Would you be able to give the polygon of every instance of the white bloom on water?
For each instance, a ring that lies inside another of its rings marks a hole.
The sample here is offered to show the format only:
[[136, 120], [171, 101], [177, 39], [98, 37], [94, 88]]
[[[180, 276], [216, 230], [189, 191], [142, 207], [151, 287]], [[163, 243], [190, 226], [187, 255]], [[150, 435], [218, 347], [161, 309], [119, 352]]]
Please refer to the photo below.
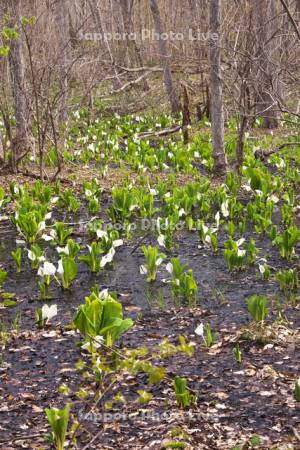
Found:
[[203, 338], [204, 336], [204, 326], [202, 322], [201, 324], [199, 324], [195, 330], [195, 334]]
[[102, 258], [100, 263], [100, 267], [103, 268], [104, 268], [106, 264], [111, 263], [115, 254], [115, 251], [113, 247], [112, 247], [107, 254], [103, 257]]
[[159, 257], [156, 261], [156, 263], [155, 263], [157, 267], [160, 266], [163, 261], [163, 258]]
[[113, 247], [115, 248], [123, 245], [123, 240], [121, 239], [116, 239], [118, 240], [114, 240], [112, 243]]
[[279, 198], [274, 194], [273, 194], [269, 196], [268, 199], [269, 200], [276, 204], [279, 202]]
[[208, 233], [205, 237], [205, 242], [209, 244], [211, 243], [211, 237]]
[[69, 255], [69, 248], [67, 244], [65, 247], [56, 247], [56, 251], [60, 254], [62, 253], [66, 255]]
[[171, 262], [170, 262], [166, 265], [166, 269], [171, 275], [173, 272], [173, 266]]
[[99, 239], [101, 239], [105, 237], [108, 237], [107, 232], [103, 230], [97, 229], [96, 234]]
[[27, 250], [28, 254], [28, 256], [29, 260], [34, 261], [37, 259], [37, 258], [34, 252], [30, 250]]
[[54, 276], [56, 272], [56, 267], [51, 263], [47, 261], [45, 261], [42, 267], [41, 265], [38, 270], [38, 275], [42, 277], [45, 276]]
[[84, 344], [83, 344], [81, 348], [85, 350], [91, 351], [91, 347], [97, 349], [101, 347], [104, 341], [104, 340], [103, 336], [96, 336], [90, 343], [89, 341]]
[[160, 246], [165, 247], [165, 236], [161, 234], [160, 234], [157, 239], [158, 243]]
[[41, 237], [42, 239], [48, 242], [48, 241], [52, 241], [53, 239], [53, 237], [49, 235], [45, 234], [44, 233]]
[[38, 233], [44, 230], [46, 227], [45, 221], [43, 221], [39, 223], [38, 228]]
[[41, 308], [42, 312], [42, 319], [47, 321], [47, 322], [57, 315], [58, 310], [57, 309], [57, 305], [51, 305], [50, 307], [46, 304]]
[[215, 217], [217, 228], [219, 228], [220, 224], [220, 212], [218, 211], [215, 216]]
[[64, 273], [63, 262], [61, 258], [58, 262], [58, 265], [57, 272], [59, 275], [63, 275]]
[[239, 247], [245, 242], [245, 238], [242, 238], [237, 241], [237, 246]]
[[148, 271], [147, 270], [147, 269], [145, 265], [141, 265], [140, 268], [140, 274], [145, 275], [146, 275]]
[[265, 265], [260, 264], [259, 266], [259, 270], [261, 274], [264, 274], [266, 270]]
[[260, 190], [255, 190], [255, 192], [259, 197], [263, 195], [263, 192]]
[[57, 202], [59, 199], [59, 197], [57, 196], [53, 197], [51, 199], [51, 204], [53, 204], [57, 203]]
[[99, 294], [99, 298], [101, 299], [105, 299], [109, 297], [109, 294], [108, 289], [103, 289]]
[[228, 200], [226, 200], [222, 203], [221, 207], [221, 211], [224, 217], [228, 217], [229, 215], [228, 204]]

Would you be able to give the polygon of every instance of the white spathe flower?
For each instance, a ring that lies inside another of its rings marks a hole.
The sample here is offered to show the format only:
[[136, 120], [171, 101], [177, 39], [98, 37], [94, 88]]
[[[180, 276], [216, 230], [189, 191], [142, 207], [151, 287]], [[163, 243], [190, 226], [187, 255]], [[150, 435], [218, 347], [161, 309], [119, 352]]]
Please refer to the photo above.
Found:
[[58, 265], [57, 272], [59, 275], [63, 275], [64, 273], [64, 271], [63, 262], [61, 258], [58, 262]]
[[161, 265], [163, 261], [163, 258], [159, 257], [156, 261], [155, 265], [157, 266], [157, 267]]
[[157, 239], [158, 244], [163, 247], [165, 247], [165, 236], [161, 234], [160, 234]]
[[123, 245], [123, 240], [121, 239], [116, 239], [118, 240], [114, 240], [112, 243], [113, 247], [115, 248]]
[[44, 233], [41, 237], [42, 239], [48, 242], [48, 241], [52, 241], [53, 239], [53, 237], [49, 235], [45, 234]]
[[57, 196], [53, 197], [51, 199], [51, 204], [53, 204], [57, 203], [57, 202], [59, 199], [59, 197]]
[[269, 196], [268, 199], [269, 200], [276, 204], [279, 202], [279, 198], [274, 194], [273, 194]]
[[170, 262], [166, 265], [166, 269], [171, 275], [173, 272], [173, 266], [171, 262]]
[[211, 237], [208, 233], [205, 237], [205, 242], [209, 244], [211, 243]]
[[246, 252], [246, 250], [238, 249], [237, 254], [238, 257], [242, 257], [245, 256]]
[[163, 196], [166, 198], [170, 198], [171, 197], [171, 193], [169, 192], [168, 192]]
[[220, 224], [220, 211], [218, 211], [215, 216], [215, 217], [217, 228], [219, 228]]
[[37, 232], [39, 233], [45, 229], [46, 227], [45, 221], [43, 221], [39, 223]]
[[97, 349], [101, 347], [104, 341], [104, 340], [103, 336], [95, 336], [92, 341], [92, 344], [91, 342], [87, 342], [84, 344], [83, 344], [81, 348], [85, 350], [91, 351], [93, 347], [94, 348]]
[[52, 212], [48, 212], [45, 216], [45, 220], [50, 220], [52, 215]]
[[194, 152], [194, 157], [197, 158], [201, 157], [200, 156], [199, 152], [197, 151]]
[[204, 327], [203, 323], [201, 323], [196, 327], [195, 332], [195, 334], [203, 338], [204, 336]]
[[97, 229], [96, 232], [97, 237], [100, 239], [105, 238], [103, 237], [108, 237], [107, 232], [103, 230]]
[[33, 251], [29, 250], [27, 250], [28, 254], [28, 256], [29, 260], [34, 261], [37, 259], [36, 255]]
[[87, 197], [91, 197], [93, 195], [91, 190], [87, 189], [85, 191], [85, 196]]
[[66, 255], [69, 255], [69, 248], [67, 244], [65, 247], [56, 247], [56, 251], [60, 254], [62, 253]]
[[181, 208], [178, 213], [179, 217], [181, 217], [187, 213], [185, 211], [184, 208]]
[[56, 267], [51, 263], [47, 261], [45, 261], [42, 267], [41, 265], [38, 270], [38, 275], [42, 277], [45, 276], [54, 276], [56, 272]]
[[222, 203], [221, 207], [221, 211], [224, 217], [228, 217], [229, 215], [228, 204], [228, 200], [226, 200]]
[[145, 265], [141, 265], [139, 269], [140, 269], [140, 274], [145, 275], [146, 275], [148, 271]]
[[151, 188], [150, 187], [149, 191], [151, 195], [156, 196], [157, 195], [157, 191], [155, 189]]
[[102, 299], [106, 299], [110, 296], [109, 295], [108, 289], [103, 289], [99, 294], [99, 298]]
[[239, 247], [245, 242], [245, 238], [242, 238], [240, 239], [236, 242], [238, 247]]
[[113, 247], [112, 247], [107, 254], [103, 257], [102, 258], [100, 263], [100, 267], [103, 268], [104, 268], [106, 264], [111, 263], [115, 254], [115, 251]]
[[260, 264], [259, 266], [259, 270], [261, 274], [264, 274], [266, 270], [265, 265]]
[[51, 305], [50, 307], [46, 304], [41, 308], [42, 312], [42, 319], [47, 321], [47, 322], [57, 315], [58, 310], [57, 309], [57, 305]]

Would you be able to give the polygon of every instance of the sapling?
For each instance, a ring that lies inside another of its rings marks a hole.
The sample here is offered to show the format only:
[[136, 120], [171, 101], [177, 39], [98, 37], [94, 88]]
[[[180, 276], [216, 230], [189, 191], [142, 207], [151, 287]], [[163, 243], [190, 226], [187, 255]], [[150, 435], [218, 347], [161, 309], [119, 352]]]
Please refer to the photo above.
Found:
[[79, 261], [86, 263], [89, 267], [92, 273], [98, 273], [100, 270], [100, 266], [101, 258], [100, 256], [102, 253], [101, 243], [93, 241], [90, 245], [86, 246], [88, 247], [89, 254], [87, 255], [79, 256]]
[[268, 315], [268, 300], [266, 296], [253, 295], [247, 300], [247, 304], [248, 310], [252, 317], [254, 321], [259, 322], [263, 322], [266, 318]]
[[72, 229], [68, 229], [64, 223], [65, 222], [57, 222], [54, 224], [54, 228], [50, 230], [49, 235], [43, 234], [42, 238], [47, 241], [54, 241], [57, 245], [61, 246], [65, 244], [67, 239], [72, 233]]
[[259, 271], [264, 281], [265, 280], [268, 281], [271, 275], [271, 271], [269, 266], [267, 266], [269, 265], [265, 263], [263, 264], [259, 264]]
[[68, 256], [61, 256], [63, 257], [59, 260], [58, 265], [57, 273], [61, 281], [63, 289], [69, 289], [72, 283], [75, 279], [78, 271], [76, 262], [75, 261], [72, 257]]
[[53, 305], [49, 306], [45, 304], [42, 308], [38, 308], [35, 312], [36, 318], [36, 325], [40, 328], [44, 328], [48, 323], [51, 319], [57, 315], [57, 305]]
[[175, 298], [180, 298], [187, 301], [191, 304], [195, 302], [195, 296], [198, 291], [198, 287], [196, 282], [193, 276], [192, 270], [186, 270], [186, 266], [181, 264], [178, 258], [172, 258], [170, 262], [166, 267], [167, 271], [172, 275], [172, 291]]
[[140, 268], [140, 273], [142, 274], [146, 274], [147, 276], [147, 282], [151, 282], [156, 280], [157, 270], [158, 268], [162, 263], [166, 256], [158, 251], [158, 247], [153, 247], [149, 245], [150, 246], [142, 246], [142, 250], [144, 254], [146, 261], [146, 265], [141, 265]]
[[280, 290], [286, 292], [284, 293], [289, 294], [293, 291], [296, 291], [298, 287], [299, 282], [298, 277], [298, 272], [296, 268], [295, 269], [291, 269], [280, 271], [276, 273], [276, 279], [279, 284], [279, 286]]
[[294, 397], [297, 402], [300, 402], [300, 377], [295, 383], [294, 393]]
[[7, 277], [7, 272], [2, 269], [0, 269], [0, 288], [1, 288]]
[[235, 359], [238, 364], [241, 364], [242, 362], [242, 354], [239, 346], [238, 343], [236, 347], [234, 347], [233, 352]]
[[38, 269], [39, 265], [43, 262], [45, 261], [44, 252], [41, 247], [37, 244], [32, 244], [29, 250], [27, 250], [28, 254], [28, 257], [31, 262], [31, 265], [32, 269]]
[[282, 234], [278, 234], [276, 238], [275, 239], [275, 244], [279, 247], [280, 253], [281, 256], [286, 259], [290, 259], [294, 256], [295, 252], [295, 248], [300, 239], [300, 233], [299, 229], [295, 226], [288, 227]]
[[11, 252], [11, 255], [13, 259], [14, 260], [16, 265], [17, 273], [21, 272], [22, 256], [22, 248], [20, 247], [19, 246], [16, 250]]
[[68, 256], [74, 259], [76, 257], [80, 250], [81, 246], [72, 239], [69, 239], [65, 247], [56, 247], [56, 251], [58, 252], [60, 256]]
[[38, 284], [40, 292], [40, 298], [42, 299], [46, 299], [50, 297], [48, 295], [49, 287], [56, 273], [56, 267], [51, 263], [47, 261], [44, 261], [43, 265], [40, 266], [38, 270], [38, 274], [42, 279]]
[[192, 397], [189, 390], [187, 386], [187, 380], [178, 376], [177, 375], [174, 379], [174, 387], [176, 398], [177, 404], [179, 408], [183, 408], [184, 409], [190, 406], [192, 401]]
[[205, 331], [204, 342], [206, 346], [206, 347], [210, 348], [215, 342], [215, 337], [211, 329], [211, 327], [209, 323], [207, 323], [205, 327]]
[[76, 315], [74, 319], [74, 325], [82, 334], [88, 342], [97, 336], [103, 336], [106, 340], [106, 345], [111, 345], [125, 332], [133, 325], [132, 319], [123, 319], [122, 305], [106, 291], [97, 295], [94, 293], [85, 299], [85, 303], [79, 307]]
[[63, 409], [60, 410], [56, 408], [50, 408], [52, 409], [47, 408], [45, 409], [46, 415], [52, 431], [52, 435], [56, 450], [62, 450], [64, 449], [67, 431], [68, 426], [70, 409], [70, 405], [66, 405]]

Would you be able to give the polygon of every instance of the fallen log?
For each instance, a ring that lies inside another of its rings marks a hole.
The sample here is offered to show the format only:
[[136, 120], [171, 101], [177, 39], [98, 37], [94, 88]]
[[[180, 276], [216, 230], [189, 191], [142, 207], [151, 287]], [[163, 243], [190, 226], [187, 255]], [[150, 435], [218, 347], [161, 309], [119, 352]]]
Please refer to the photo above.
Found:
[[272, 149], [264, 150], [262, 149], [256, 150], [254, 154], [255, 158], [264, 160], [271, 155], [274, 154], [287, 147], [295, 146], [299, 145], [300, 147], [300, 142], [289, 142], [287, 143], [281, 144], [280, 146]]

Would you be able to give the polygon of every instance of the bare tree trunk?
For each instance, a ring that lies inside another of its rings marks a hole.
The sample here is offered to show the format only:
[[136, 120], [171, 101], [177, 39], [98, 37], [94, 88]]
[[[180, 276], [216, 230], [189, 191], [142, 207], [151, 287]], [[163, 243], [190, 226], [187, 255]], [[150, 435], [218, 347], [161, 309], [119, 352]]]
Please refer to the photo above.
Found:
[[[104, 32], [100, 13], [99, 11], [97, 2], [94, 1], [96, 0], [87, 0], [93, 17], [94, 22], [97, 28], [101, 35], [104, 35], [103, 30]], [[121, 82], [119, 77], [118, 72], [115, 66], [115, 61], [108, 41], [106, 37], [104, 37], [104, 41], [109, 54], [115, 75], [114, 83], [114, 87], [117, 88], [121, 86]]]
[[25, 68], [23, 47], [21, 35], [22, 31], [21, 24], [21, 11], [20, 13], [21, 0], [15, 0], [12, 2], [7, 0], [7, 10], [11, 18], [10, 26], [15, 28], [18, 31], [19, 35], [16, 39], [12, 39], [10, 43], [9, 64], [10, 70], [12, 94], [14, 103], [16, 126], [16, 132], [11, 144], [12, 150], [12, 167], [15, 172], [19, 155], [22, 150], [19, 144], [26, 140], [28, 131], [27, 127], [28, 115], [28, 111], [26, 98], [25, 77]]
[[258, 114], [263, 117], [263, 127], [269, 129], [277, 128], [279, 124], [278, 111], [277, 103], [273, 100], [272, 91], [277, 93], [279, 84], [276, 65], [273, 62], [275, 57], [276, 45], [275, 32], [274, 25], [276, 25], [276, 21], [274, 21], [275, 7], [273, 0], [265, 0], [262, 5], [261, 0], [254, 0], [254, 15], [257, 28], [257, 50], [258, 72]]
[[156, 33], [160, 36], [159, 41], [158, 39], [160, 63], [163, 70], [164, 83], [165, 87], [171, 106], [172, 112], [176, 114], [180, 111], [180, 104], [178, 96], [176, 91], [174, 87], [167, 48], [166, 41], [161, 37], [163, 33], [163, 26], [158, 5], [156, 0], [150, 0], [150, 7], [153, 18]]
[[57, 0], [56, 5], [56, 22], [58, 41], [59, 63], [59, 67], [60, 75], [59, 73], [60, 82], [61, 96], [59, 108], [59, 113], [58, 117], [60, 122], [66, 122], [67, 118], [67, 109], [68, 87], [68, 54], [70, 42], [70, 35], [68, 13], [68, 0]]
[[[131, 67], [131, 62], [133, 65], [137, 64], [137, 66], [142, 67], [144, 66], [142, 57], [140, 49], [136, 40], [128, 37], [133, 30], [132, 15], [132, 11], [134, 3], [134, 0], [119, 0], [121, 8], [124, 26], [124, 29], [126, 37], [126, 51], [128, 58], [129, 67]], [[149, 86], [147, 81], [145, 78], [143, 81], [143, 89], [148, 92]]]
[[[211, 90], [210, 99], [210, 109], [212, 128], [213, 151], [214, 159], [214, 170], [216, 174], [225, 174], [227, 169], [227, 164], [224, 146], [224, 123], [223, 100], [223, 94], [221, 70], [220, 34], [221, 14], [221, 0], [210, 0], [210, 46], [209, 50], [210, 64], [210, 86]], [[216, 38], [217, 35], [219, 39], [212, 39]]]

